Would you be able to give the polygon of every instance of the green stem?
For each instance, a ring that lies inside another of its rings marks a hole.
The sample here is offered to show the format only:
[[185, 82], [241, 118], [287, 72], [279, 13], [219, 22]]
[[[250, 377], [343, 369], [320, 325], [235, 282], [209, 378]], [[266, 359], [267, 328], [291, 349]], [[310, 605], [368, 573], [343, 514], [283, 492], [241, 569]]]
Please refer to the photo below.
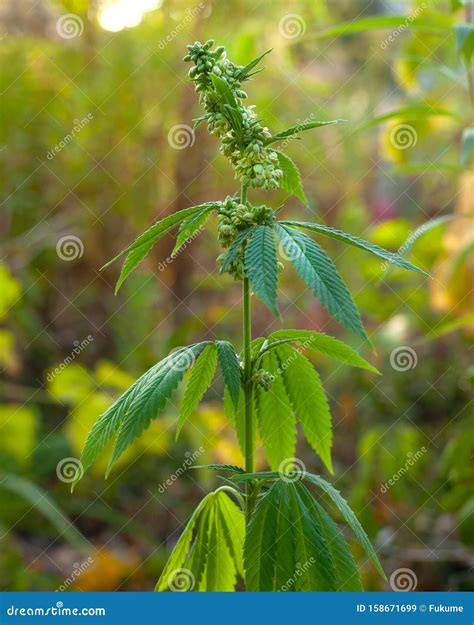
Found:
[[[252, 400], [253, 390], [252, 377], [253, 373], [251, 347], [252, 336], [251, 329], [251, 299], [249, 279], [246, 276], [243, 280], [243, 346], [244, 366], [243, 379], [244, 401], [244, 411], [245, 417], [244, 428], [245, 450], [245, 468], [246, 472], [254, 472], [255, 468], [254, 452], [253, 445], [255, 435], [253, 424], [253, 407]], [[246, 487], [247, 501], [246, 517], [248, 521], [251, 510], [252, 490], [252, 486], [249, 482]], [[247, 186], [242, 183], [240, 198], [241, 203], [247, 202]]]
[[253, 430], [252, 381], [251, 335], [251, 314], [250, 287], [248, 278], [244, 278], [243, 283], [243, 336], [244, 348], [243, 352], [244, 356], [244, 383], [245, 417], [245, 469], [248, 474], [254, 472], [254, 461], [253, 444], [254, 434]]

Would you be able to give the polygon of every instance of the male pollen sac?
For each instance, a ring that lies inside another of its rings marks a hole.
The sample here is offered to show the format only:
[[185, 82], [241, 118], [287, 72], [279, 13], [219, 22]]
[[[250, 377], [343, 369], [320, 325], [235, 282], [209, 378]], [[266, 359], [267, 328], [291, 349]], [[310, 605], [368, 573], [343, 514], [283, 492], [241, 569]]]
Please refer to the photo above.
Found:
[[267, 371], [263, 369], [259, 369], [254, 376], [254, 381], [256, 385], [262, 388], [266, 391], [270, 390], [274, 380], [274, 375]]
[[[227, 197], [225, 201], [221, 203], [217, 210], [218, 214], [218, 240], [220, 245], [225, 249], [230, 247], [240, 233], [252, 226], [267, 224], [271, 223], [275, 218], [272, 209], [264, 205], [254, 206], [249, 203], [243, 204], [233, 198]], [[244, 247], [241, 246], [227, 271], [237, 279], [243, 279], [244, 275]], [[225, 255], [220, 255], [217, 260], [218, 264], [222, 265], [224, 261]]]
[[[195, 85], [195, 89], [200, 95], [200, 101], [205, 109], [209, 132], [221, 141], [220, 152], [229, 159], [238, 178], [246, 185], [267, 190], [277, 189], [280, 185], [283, 173], [279, 166], [278, 157], [274, 150], [265, 147], [265, 140], [271, 135], [268, 129], [260, 124], [252, 106], [243, 107], [242, 102], [248, 96], [242, 88], [242, 82], [248, 79], [243, 66], [237, 65], [228, 59], [223, 45], [212, 50], [215, 41], [209, 40], [203, 44], [198, 41], [188, 47], [188, 53], [183, 59], [196, 65], [187, 73]], [[216, 90], [213, 80], [213, 76], [225, 81], [230, 92], [224, 101]]]

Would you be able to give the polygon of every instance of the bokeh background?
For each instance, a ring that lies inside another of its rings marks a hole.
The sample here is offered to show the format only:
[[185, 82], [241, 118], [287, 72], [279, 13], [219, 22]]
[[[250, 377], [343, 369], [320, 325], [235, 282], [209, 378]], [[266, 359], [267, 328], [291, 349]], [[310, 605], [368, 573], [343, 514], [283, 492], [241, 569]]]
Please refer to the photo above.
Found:
[[[205, 338], [227, 338], [240, 345], [240, 290], [230, 277], [218, 276], [213, 226], [170, 262], [173, 239], [163, 239], [115, 297], [116, 265], [100, 273], [100, 267], [158, 217], [205, 200], [220, 199], [236, 190], [232, 172], [203, 126], [192, 132], [192, 119], [201, 114], [182, 59], [186, 43], [211, 38], [226, 46], [232, 60], [244, 64], [270, 47], [264, 70], [248, 85], [249, 99], [274, 132], [300, 121], [346, 119], [346, 123], [311, 131], [287, 149], [301, 169], [310, 207], [280, 192], [266, 197], [274, 207], [284, 203], [284, 216], [327, 223], [402, 253], [431, 273], [431, 279], [386, 267], [377, 259], [329, 240], [324, 241], [354, 295], [377, 351], [373, 353], [333, 322], [288, 269], [283, 273], [280, 298], [285, 326], [324, 330], [349, 342], [382, 371], [382, 378], [318, 360], [333, 411], [335, 483], [352, 505], [373, 540], [388, 575], [406, 567], [416, 590], [465, 590], [473, 588], [473, 449], [472, 412], [473, 262], [472, 79], [467, 67], [472, 51], [472, 34], [463, 39], [455, 25], [473, 19], [469, 1], [309, 0], [292, 1], [72, 0], [68, 2], [3, 0], [0, 4], [1, 125], [0, 326], [0, 588], [11, 590], [151, 590], [193, 507], [217, 481], [212, 473], [188, 469], [191, 463], [243, 462], [220, 401], [222, 386], [218, 380], [175, 443], [178, 397], [129, 451], [106, 482], [103, 477], [105, 460], [88, 473], [71, 496], [69, 480], [86, 435], [94, 420], [133, 380], [174, 347]], [[282, 326], [256, 301], [253, 332], [256, 336]], [[326, 472], [303, 440], [297, 450], [309, 471]], [[391, 589], [367, 566], [362, 573], [367, 589]], [[320, 34], [339, 25], [373, 18], [356, 32]]]

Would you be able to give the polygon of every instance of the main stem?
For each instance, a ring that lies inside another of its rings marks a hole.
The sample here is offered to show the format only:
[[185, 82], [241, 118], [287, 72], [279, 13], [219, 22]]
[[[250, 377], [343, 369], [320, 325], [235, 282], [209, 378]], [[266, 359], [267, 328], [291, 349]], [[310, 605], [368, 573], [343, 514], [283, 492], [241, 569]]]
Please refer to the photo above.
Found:
[[[252, 367], [251, 344], [252, 337], [251, 330], [251, 300], [249, 279], [246, 276], [243, 280], [243, 344], [244, 366], [243, 384], [244, 388], [245, 432], [245, 470], [250, 473], [254, 471], [254, 461], [253, 444], [254, 434], [253, 430], [252, 399]], [[240, 202], [244, 204], [247, 200], [247, 186], [242, 183], [240, 198]]]
[[254, 470], [254, 463], [253, 444], [254, 434], [253, 430], [252, 399], [252, 371], [251, 348], [251, 314], [250, 287], [248, 278], [244, 278], [243, 283], [243, 331], [244, 351], [244, 389], [245, 411], [245, 471], [251, 474]]

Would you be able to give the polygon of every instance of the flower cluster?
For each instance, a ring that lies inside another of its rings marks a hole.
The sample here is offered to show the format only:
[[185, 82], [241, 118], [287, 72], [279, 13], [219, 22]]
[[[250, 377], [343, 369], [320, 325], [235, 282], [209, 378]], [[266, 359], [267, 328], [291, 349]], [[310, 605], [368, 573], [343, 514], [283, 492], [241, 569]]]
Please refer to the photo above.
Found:
[[[271, 222], [274, 218], [273, 210], [265, 205], [258, 206], [254, 206], [248, 203], [243, 204], [231, 197], [227, 197], [218, 210], [218, 240], [221, 246], [225, 249], [229, 248], [242, 231], [253, 225], [260, 225]], [[241, 279], [244, 277], [243, 258], [244, 251], [241, 249], [234, 260], [231, 264], [229, 271], [236, 279]], [[223, 254], [217, 258], [218, 264], [222, 264], [226, 254]]]
[[[278, 156], [275, 151], [265, 147], [265, 142], [271, 135], [268, 129], [259, 123], [252, 106], [244, 107], [241, 102], [248, 96], [241, 88], [241, 83], [249, 78], [244, 67], [236, 65], [227, 58], [224, 48], [220, 46], [213, 50], [214, 41], [210, 40], [203, 44], [196, 42], [188, 47], [189, 52], [183, 60], [194, 62], [195, 66], [189, 71], [189, 76], [194, 82], [206, 114], [202, 119], [207, 119], [209, 131], [222, 141], [221, 152], [230, 159], [238, 177], [245, 184], [266, 190], [272, 190], [278, 188], [283, 173], [279, 166]], [[224, 79], [230, 89], [234, 106], [228, 102], [223, 102], [212, 81], [212, 75]]]
[[271, 387], [275, 378], [275, 376], [269, 372], [263, 369], [258, 369], [260, 370], [256, 371], [253, 377], [253, 382], [259, 387], [266, 391], [270, 390]]
[[208, 40], [204, 45], [199, 42], [187, 46], [189, 53], [184, 57], [184, 61], [189, 62], [191, 61], [196, 65], [188, 71], [189, 77], [195, 82], [196, 90], [201, 96], [201, 102], [206, 106], [210, 94], [212, 90], [212, 84], [211, 73], [217, 76], [225, 78], [237, 98], [242, 99], [246, 98], [247, 94], [240, 89], [241, 79], [241, 75], [244, 68], [236, 65], [226, 58], [225, 47], [219, 46], [213, 52], [211, 49], [214, 44], [214, 40]]

